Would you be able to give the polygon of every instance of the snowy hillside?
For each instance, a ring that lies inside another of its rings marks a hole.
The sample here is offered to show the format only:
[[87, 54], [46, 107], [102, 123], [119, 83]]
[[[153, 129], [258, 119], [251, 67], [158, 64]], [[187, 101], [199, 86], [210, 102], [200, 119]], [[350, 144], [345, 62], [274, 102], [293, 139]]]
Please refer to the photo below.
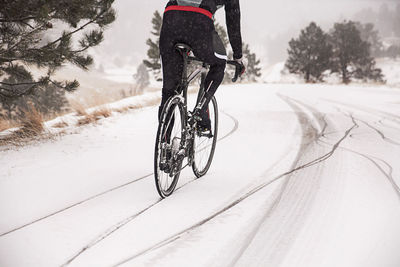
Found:
[[377, 67], [381, 68], [384, 74], [387, 81], [388, 85], [392, 85], [400, 88], [400, 58], [399, 60], [385, 59], [378, 59], [377, 62]]
[[[292, 83], [303, 82], [303, 80], [300, 76], [288, 73], [288, 72], [285, 68], [285, 62], [281, 62], [264, 69], [263, 72], [262, 81], [269, 83]], [[400, 87], [400, 60], [386, 59], [377, 59], [377, 67], [382, 69], [384, 75], [384, 79], [387, 81], [387, 85], [391, 86]], [[333, 76], [325, 79], [328, 83], [332, 83], [336, 84], [340, 83], [340, 79]]]
[[[250, 84], [221, 87], [217, 94], [220, 110], [220, 131], [215, 158], [209, 173], [197, 180], [189, 169], [182, 172], [177, 191], [168, 199], [160, 200], [153, 181], [153, 153], [157, 122], [157, 106], [151, 106], [121, 114], [114, 113], [110, 118], [100, 120], [97, 125], [83, 127], [71, 134], [55, 140], [0, 152], [0, 267], [51, 266], [272, 266], [295, 267], [400, 267], [399, 249], [400, 245], [400, 169], [399, 165], [400, 145], [400, 90], [394, 88], [329, 85], [264, 85]], [[115, 103], [119, 107], [128, 103]]]

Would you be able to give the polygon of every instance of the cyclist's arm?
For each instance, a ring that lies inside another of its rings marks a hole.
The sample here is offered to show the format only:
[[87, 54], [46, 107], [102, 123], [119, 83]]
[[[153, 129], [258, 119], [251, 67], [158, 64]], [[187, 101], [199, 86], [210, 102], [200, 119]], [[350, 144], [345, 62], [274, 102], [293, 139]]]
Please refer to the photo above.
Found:
[[234, 59], [238, 59], [242, 58], [242, 48], [241, 25], [240, 19], [241, 15], [240, 10], [239, 0], [227, 0], [225, 5], [226, 19], [227, 26], [229, 39], [233, 50], [234, 55]]

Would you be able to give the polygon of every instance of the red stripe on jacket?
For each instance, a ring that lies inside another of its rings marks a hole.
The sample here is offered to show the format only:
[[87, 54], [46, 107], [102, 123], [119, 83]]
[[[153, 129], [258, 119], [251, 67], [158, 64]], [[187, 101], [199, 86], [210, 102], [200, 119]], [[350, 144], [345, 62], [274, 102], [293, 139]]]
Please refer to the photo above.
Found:
[[166, 8], [164, 13], [168, 11], [174, 10], [183, 11], [188, 11], [193, 12], [200, 13], [204, 15], [205, 15], [211, 19], [213, 18], [213, 17], [212, 13], [205, 9], [196, 7], [188, 6], [183, 6], [171, 5], [173, 6], [169, 6]]

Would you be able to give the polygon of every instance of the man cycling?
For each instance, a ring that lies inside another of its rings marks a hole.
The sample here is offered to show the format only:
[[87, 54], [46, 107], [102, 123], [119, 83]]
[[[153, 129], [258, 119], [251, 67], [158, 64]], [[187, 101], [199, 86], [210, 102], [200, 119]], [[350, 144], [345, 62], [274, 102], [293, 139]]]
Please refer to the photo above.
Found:
[[206, 63], [210, 64], [210, 69], [205, 80], [206, 96], [206, 100], [199, 114], [201, 121], [198, 122], [198, 126], [203, 130], [207, 130], [211, 129], [211, 123], [207, 111], [210, 100], [223, 80], [227, 57], [225, 48], [215, 29], [214, 25], [213, 16], [219, 7], [225, 6], [226, 20], [229, 38], [233, 51], [234, 60], [241, 64], [240, 74], [244, 72], [245, 68], [242, 62], [242, 43], [240, 21], [240, 9], [239, 0], [170, 0], [165, 9], [160, 37], [160, 52], [163, 71], [163, 80], [162, 99], [159, 111], [159, 118], [164, 105], [169, 98], [175, 94], [175, 90], [180, 81], [183, 69], [183, 60], [181, 56], [174, 46], [178, 43], [185, 43], [191, 47], [195, 56]]

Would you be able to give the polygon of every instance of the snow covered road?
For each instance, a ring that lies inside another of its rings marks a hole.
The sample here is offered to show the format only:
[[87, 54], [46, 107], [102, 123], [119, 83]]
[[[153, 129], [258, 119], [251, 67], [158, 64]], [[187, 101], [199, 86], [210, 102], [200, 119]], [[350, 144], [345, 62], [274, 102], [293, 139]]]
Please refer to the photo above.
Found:
[[100, 125], [87, 127], [76, 134], [65, 136], [59, 140], [25, 147], [20, 149], [0, 152], [0, 266], [283, 266], [400, 267], [400, 228], [400, 90], [387, 88], [317, 85], [241, 85], [221, 87], [217, 96], [221, 112], [220, 125], [220, 137], [212, 167], [205, 177], [197, 180], [189, 169], [183, 172], [176, 192], [169, 198], [161, 201], [156, 193], [152, 173], [154, 139], [157, 125], [155, 108], [147, 108], [101, 121]]

